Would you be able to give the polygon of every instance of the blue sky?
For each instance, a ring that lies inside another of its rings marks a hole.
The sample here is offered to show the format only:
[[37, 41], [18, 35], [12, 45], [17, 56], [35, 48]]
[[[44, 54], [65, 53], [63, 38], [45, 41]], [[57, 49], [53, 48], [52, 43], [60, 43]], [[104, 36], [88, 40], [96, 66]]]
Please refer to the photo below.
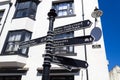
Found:
[[119, 65], [120, 67], [120, 0], [114, 0], [116, 1], [112, 0], [99, 0], [99, 7], [103, 12], [103, 16], [101, 17], [103, 30], [104, 39], [105, 43], [106, 51], [107, 58], [109, 61], [109, 70], [111, 70], [115, 65]]

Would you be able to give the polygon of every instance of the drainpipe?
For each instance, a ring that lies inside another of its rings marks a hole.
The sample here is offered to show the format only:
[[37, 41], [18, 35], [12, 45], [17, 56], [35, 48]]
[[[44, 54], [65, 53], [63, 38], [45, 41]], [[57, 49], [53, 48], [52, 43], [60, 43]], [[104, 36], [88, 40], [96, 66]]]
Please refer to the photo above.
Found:
[[[83, 0], [81, 0], [82, 10], [82, 19], [84, 22], [84, 15], [85, 17], [84, 10], [84, 4]], [[87, 49], [85, 44], [84, 46], [85, 57], [85, 61], [87, 61]], [[89, 80], [88, 71], [88, 67], [86, 70], [86, 80]], [[85, 37], [85, 29], [83, 29], [83, 34]], [[88, 62], [88, 64], [89, 64], [89, 63]]]

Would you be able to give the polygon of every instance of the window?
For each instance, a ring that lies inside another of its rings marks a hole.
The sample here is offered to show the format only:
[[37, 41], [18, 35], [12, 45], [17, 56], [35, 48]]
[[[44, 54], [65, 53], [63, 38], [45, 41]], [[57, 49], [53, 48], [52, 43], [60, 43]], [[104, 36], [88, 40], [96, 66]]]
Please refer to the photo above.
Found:
[[28, 48], [19, 49], [19, 43], [22, 41], [26, 41], [30, 40], [31, 36], [31, 33], [25, 30], [21, 30], [17, 31], [12, 31], [8, 32], [8, 34], [5, 44], [5, 46], [4, 46], [2, 54], [20, 54], [27, 55], [28, 49]]
[[25, 0], [27, 1], [23, 0], [18, 0], [17, 4], [16, 5], [16, 12], [14, 18], [28, 17], [34, 19], [36, 14], [37, 6], [39, 2], [35, 0]]
[[21, 76], [0, 76], [0, 80], [21, 80]]
[[4, 12], [4, 10], [1, 10], [0, 13], [0, 22], [1, 22]]
[[53, 75], [55, 76], [50, 76], [50, 80], [74, 80], [74, 75], [57, 75], [59, 76], [55, 75], [57, 76]]
[[60, 3], [56, 2], [58, 3], [53, 3], [53, 7], [56, 11], [58, 16], [66, 16], [73, 15], [74, 14], [73, 7], [73, 1], [68, 1], [64, 2], [58, 2]]
[[[55, 48], [55, 54], [67, 54], [74, 53], [74, 46], [64, 46], [66, 47], [61, 47]], [[55, 35], [55, 39], [63, 39], [70, 38], [74, 37], [74, 32], [70, 32], [66, 33], [60, 34]]]

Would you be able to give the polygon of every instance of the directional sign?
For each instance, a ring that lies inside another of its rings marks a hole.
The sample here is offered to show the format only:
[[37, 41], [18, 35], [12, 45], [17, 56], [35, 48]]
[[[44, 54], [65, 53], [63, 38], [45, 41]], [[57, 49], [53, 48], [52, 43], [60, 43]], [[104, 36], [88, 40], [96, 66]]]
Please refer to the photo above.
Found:
[[54, 34], [60, 34], [64, 33], [78, 30], [86, 28], [89, 28], [92, 24], [93, 23], [89, 20], [85, 20], [83, 21], [74, 23], [63, 26], [55, 28], [54, 29]]
[[26, 41], [20, 42], [19, 48], [23, 48], [33, 46], [38, 45], [42, 43], [46, 42], [46, 36], [38, 38], [37, 39], [33, 39], [29, 41]]
[[57, 47], [65, 46], [74, 45], [87, 44], [89, 44], [93, 42], [94, 38], [90, 35], [86, 36], [83, 36], [77, 37], [66, 39], [54, 40], [54, 46]]
[[71, 58], [60, 56], [58, 56], [54, 55], [53, 58], [52, 62], [55, 63], [57, 63], [59, 65], [60, 64], [68, 66], [75, 67], [87, 68], [88, 67], [88, 63], [85, 61]]
[[[74, 45], [87, 44], [89, 44], [93, 42], [94, 38], [90, 35], [86, 36], [83, 36], [71, 38], [66, 39], [54, 40], [54, 46], [57, 47], [65, 46]], [[19, 48], [22, 48], [29, 47], [41, 44], [46, 42], [46, 36], [45, 36], [43, 37], [42, 37], [28, 41], [26, 41], [20, 42]]]

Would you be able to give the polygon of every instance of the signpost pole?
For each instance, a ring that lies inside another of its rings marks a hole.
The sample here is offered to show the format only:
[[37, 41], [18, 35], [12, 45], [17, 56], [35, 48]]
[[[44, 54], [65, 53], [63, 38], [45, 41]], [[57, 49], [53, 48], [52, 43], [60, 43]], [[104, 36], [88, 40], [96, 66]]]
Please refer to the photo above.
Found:
[[49, 29], [47, 34], [46, 45], [46, 54], [44, 58], [43, 68], [42, 79], [43, 80], [48, 80], [51, 78], [49, 76], [51, 64], [52, 58], [51, 54], [53, 53], [53, 22], [55, 21], [55, 17], [58, 15], [56, 14], [54, 9], [51, 9], [49, 13], [48, 12], [49, 20]]

